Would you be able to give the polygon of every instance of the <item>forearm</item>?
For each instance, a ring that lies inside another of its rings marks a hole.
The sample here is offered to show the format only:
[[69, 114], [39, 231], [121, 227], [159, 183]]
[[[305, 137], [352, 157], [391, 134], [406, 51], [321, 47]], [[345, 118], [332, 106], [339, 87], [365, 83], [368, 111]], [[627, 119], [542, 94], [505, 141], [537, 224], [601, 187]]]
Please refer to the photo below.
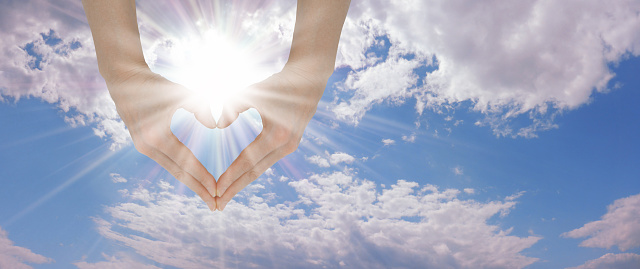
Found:
[[291, 65], [304, 68], [307, 71], [320, 76], [321, 78], [326, 79], [333, 73], [339, 40], [342, 29], [347, 13], [350, 4], [350, 0], [298, 0], [296, 19], [291, 49], [287, 65]]
[[104, 79], [109, 82], [130, 71], [141, 68], [147, 68], [142, 51], [136, 16], [135, 0], [82, 0], [83, 5], [91, 30], [94, 41], [98, 62], [99, 70]]

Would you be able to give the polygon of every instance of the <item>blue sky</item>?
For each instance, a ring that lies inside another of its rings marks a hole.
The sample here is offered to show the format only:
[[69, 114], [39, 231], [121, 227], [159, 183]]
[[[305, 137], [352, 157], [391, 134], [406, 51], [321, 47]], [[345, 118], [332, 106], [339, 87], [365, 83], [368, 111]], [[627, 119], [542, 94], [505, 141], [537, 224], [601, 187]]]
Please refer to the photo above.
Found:
[[[1, 24], [0, 51], [6, 60], [0, 67], [0, 181], [0, 267], [69, 268], [135, 267], [140, 268], [258, 267], [439, 268], [627, 268], [640, 265], [640, 112], [639, 108], [640, 30], [622, 22], [637, 22], [638, 3], [624, 2], [632, 14], [593, 5], [503, 2], [486, 8], [492, 16], [454, 5], [431, 5], [426, 15], [409, 17], [427, 9], [419, 3], [411, 10], [383, 1], [353, 3], [343, 31], [336, 70], [297, 151], [285, 158], [247, 188], [222, 212], [210, 213], [194, 194], [159, 166], [133, 148], [99, 77], [89, 30], [79, 2], [1, 1], [0, 22], [12, 21], [15, 12], [31, 18], [24, 28]], [[170, 9], [153, 1], [138, 1], [138, 13], [145, 56], [153, 70], [182, 83], [179, 48], [197, 47], [197, 35], [207, 28], [250, 53], [260, 51], [263, 68], [275, 71], [285, 58], [295, 2], [270, 2], [257, 6], [221, 2], [196, 12], [187, 4]], [[208, 130], [197, 123], [189, 113], [177, 112], [171, 130], [186, 143], [216, 178], [260, 131], [259, 114], [250, 111], [226, 130]], [[553, 10], [570, 7], [577, 14], [592, 14], [590, 21], [568, 13], [566, 21], [552, 21], [522, 31], [523, 19], [498, 12], [508, 6], [514, 14], [529, 14], [535, 7], [545, 16], [553, 17]], [[238, 44], [230, 29], [241, 25], [245, 34]], [[208, 14], [214, 7], [229, 13]], [[508, 35], [509, 29], [521, 29], [518, 34]], [[617, 20], [599, 14], [609, 11]], [[449, 14], [455, 21], [436, 15]], [[536, 42], [517, 42], [534, 37]], [[387, 10], [385, 17], [375, 10]], [[196, 27], [187, 21], [201, 21]]]

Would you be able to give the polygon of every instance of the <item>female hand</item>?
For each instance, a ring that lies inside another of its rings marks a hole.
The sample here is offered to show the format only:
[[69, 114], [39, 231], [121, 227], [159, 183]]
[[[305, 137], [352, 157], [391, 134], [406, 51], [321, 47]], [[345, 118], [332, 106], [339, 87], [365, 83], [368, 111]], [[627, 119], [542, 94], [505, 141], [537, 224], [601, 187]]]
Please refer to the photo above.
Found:
[[254, 107], [262, 117], [263, 129], [256, 139], [243, 150], [238, 157], [220, 177], [218, 184], [217, 207], [222, 211], [229, 201], [241, 190], [256, 179], [280, 159], [296, 150], [306, 127], [316, 111], [317, 105], [321, 98], [327, 82], [326, 78], [317, 76], [300, 68], [288, 65], [279, 73], [275, 74], [263, 81], [249, 87], [224, 106], [222, 116], [218, 124], [218, 128], [227, 128], [242, 112]]
[[214, 198], [216, 191], [216, 182], [214, 178], [188, 148], [180, 142], [170, 129], [171, 120], [177, 109], [182, 108], [195, 114], [196, 118], [204, 125], [209, 128], [215, 128], [216, 124], [210, 111], [209, 105], [201, 101], [193, 92], [154, 73], [145, 67], [129, 71], [112, 77], [107, 83], [111, 96], [115, 103], [119, 114], [129, 131], [136, 149], [143, 154], [151, 158], [167, 170], [177, 179], [183, 183], [201, 197], [212, 211], [216, 209], [216, 203]]

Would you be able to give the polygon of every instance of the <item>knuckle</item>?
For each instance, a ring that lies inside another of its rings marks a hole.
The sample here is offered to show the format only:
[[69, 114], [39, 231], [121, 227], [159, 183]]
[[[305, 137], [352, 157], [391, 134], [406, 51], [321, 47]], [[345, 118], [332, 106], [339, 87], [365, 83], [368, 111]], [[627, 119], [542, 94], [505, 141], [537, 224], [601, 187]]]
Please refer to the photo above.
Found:
[[288, 142], [284, 145], [284, 151], [286, 154], [290, 154], [294, 152], [298, 149], [299, 145], [299, 141], [293, 140]]
[[246, 158], [242, 158], [244, 159], [238, 159], [238, 168], [242, 171], [248, 171], [252, 169], [254, 165], [251, 161]]
[[278, 145], [283, 145], [287, 143], [291, 140], [292, 132], [289, 130], [285, 128], [277, 128], [273, 131], [272, 138], [272, 142]]
[[196, 188], [198, 189], [193, 190], [201, 199], [206, 200], [204, 201], [209, 200], [206, 198], [210, 197], [210, 194], [205, 190], [207, 189], [201, 188]]
[[187, 176], [185, 172], [181, 170], [179, 171], [173, 171], [172, 174], [175, 178], [181, 182], [186, 182], [186, 178]]
[[252, 170], [248, 172], [246, 176], [249, 181], [251, 182], [257, 179], [262, 173], [259, 172], [255, 170]]
[[148, 145], [150, 145], [156, 147], [163, 144], [162, 137], [155, 132], [149, 131], [143, 131], [138, 135], [140, 141]]
[[146, 143], [143, 141], [138, 140], [134, 140], [134, 146], [137, 151], [145, 155], [149, 156], [152, 152], [152, 147], [151, 147]]

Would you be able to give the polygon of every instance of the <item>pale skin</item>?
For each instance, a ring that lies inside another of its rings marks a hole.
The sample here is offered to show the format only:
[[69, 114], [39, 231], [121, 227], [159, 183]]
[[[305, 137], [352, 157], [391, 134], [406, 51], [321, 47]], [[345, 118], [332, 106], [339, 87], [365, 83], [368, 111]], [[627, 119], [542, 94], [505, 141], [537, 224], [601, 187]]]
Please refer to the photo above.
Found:
[[[152, 72], [144, 61], [137, 24], [134, 0], [82, 0], [94, 40], [100, 73], [106, 82], [119, 114], [129, 130], [136, 149], [158, 163], [202, 198], [211, 210], [223, 210], [232, 198], [241, 190], [256, 179], [277, 161], [296, 150], [306, 127], [313, 116], [334, 67], [338, 43], [345, 18], [350, 4], [350, 0], [298, 0], [295, 28], [289, 58], [282, 71], [246, 89], [225, 106], [222, 117], [217, 124], [211, 115], [208, 104], [203, 102], [191, 91]], [[221, 176], [218, 183], [186, 146], [181, 143], [170, 130], [171, 117], [179, 107], [192, 112], [201, 123], [210, 128], [224, 128], [230, 125], [240, 113], [253, 107], [261, 114], [263, 130], [250, 145], [242, 151], [238, 157]]]

